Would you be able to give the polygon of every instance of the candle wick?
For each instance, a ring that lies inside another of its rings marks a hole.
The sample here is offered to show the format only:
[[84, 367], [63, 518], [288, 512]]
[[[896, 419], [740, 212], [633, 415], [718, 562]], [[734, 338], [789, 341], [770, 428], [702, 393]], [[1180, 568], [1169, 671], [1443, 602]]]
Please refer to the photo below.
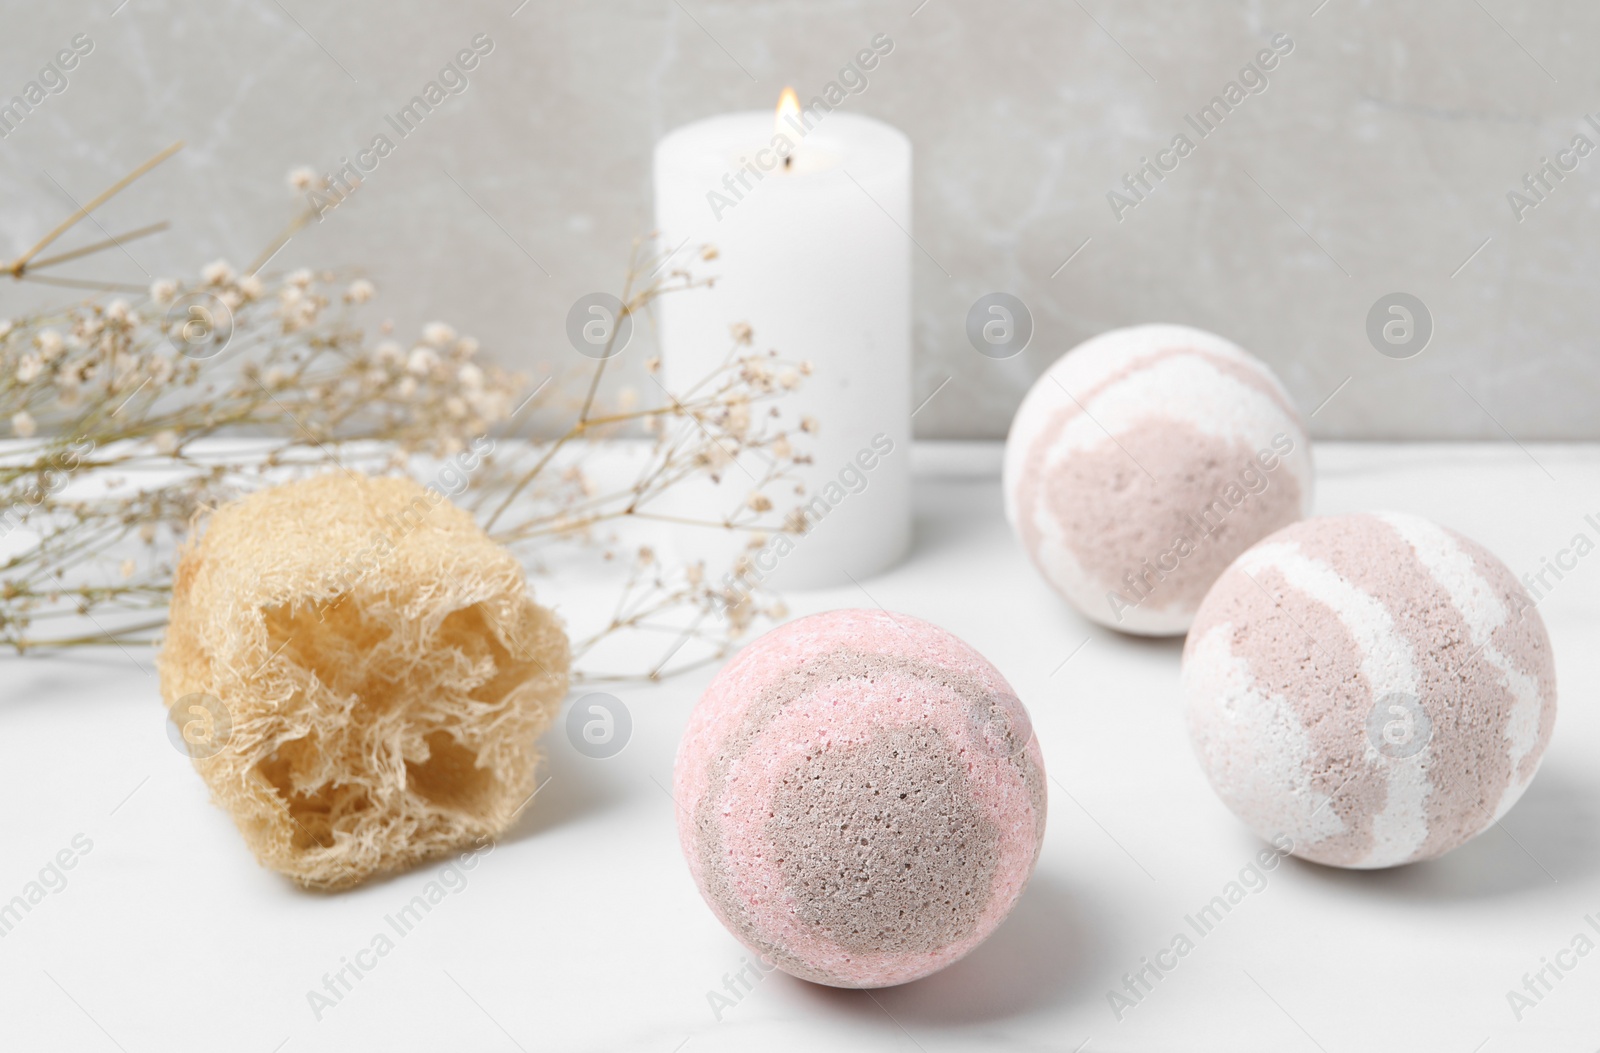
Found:
[[786, 170], [792, 167], [793, 157], [790, 155], [784, 157], [783, 161], [784, 167]]

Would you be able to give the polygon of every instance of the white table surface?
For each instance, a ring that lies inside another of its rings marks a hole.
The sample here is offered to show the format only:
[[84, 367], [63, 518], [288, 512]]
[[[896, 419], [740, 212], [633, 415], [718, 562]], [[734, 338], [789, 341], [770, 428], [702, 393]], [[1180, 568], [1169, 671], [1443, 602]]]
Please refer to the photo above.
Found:
[[[150, 652], [96, 651], [59, 658], [0, 659], [0, 792], [8, 805], [0, 845], [0, 900], [9, 899], [79, 833], [93, 842], [60, 888], [0, 940], [0, 1047], [9, 1050], [564, 1050], [1080, 1050], [1288, 1050], [1591, 1051], [1600, 1045], [1600, 950], [1585, 957], [1518, 1023], [1505, 995], [1581, 932], [1600, 908], [1600, 556], [1591, 553], [1542, 604], [1560, 672], [1560, 716], [1542, 772], [1503, 825], [1442, 860], [1386, 872], [1343, 872], [1287, 861], [1119, 1022], [1105, 993], [1174, 935], [1260, 848], [1215, 798], [1191, 755], [1177, 705], [1180, 642], [1131, 639], [1085, 623], [1038, 581], [1003, 523], [993, 447], [964, 458], [980, 474], [920, 473], [915, 551], [900, 567], [856, 587], [787, 597], [794, 614], [877, 602], [950, 628], [994, 661], [1029, 705], [1051, 777], [1048, 832], [1035, 877], [1008, 923], [967, 959], [922, 982], [872, 993], [821, 988], [773, 972], [717, 1020], [707, 1000], [746, 953], [701, 903], [679, 854], [668, 787], [678, 734], [710, 668], [655, 686], [610, 688], [632, 711], [634, 735], [620, 755], [599, 761], [577, 753], [558, 726], [546, 739], [550, 781], [518, 824], [446, 899], [317, 1022], [306, 998], [442, 868], [429, 866], [337, 896], [306, 894], [257, 864], [167, 734]], [[1476, 537], [1523, 574], [1600, 518], [1600, 447], [1324, 445], [1318, 449], [1320, 513], [1387, 507], [1419, 512]], [[561, 598], [560, 581], [539, 584], [541, 599]]]

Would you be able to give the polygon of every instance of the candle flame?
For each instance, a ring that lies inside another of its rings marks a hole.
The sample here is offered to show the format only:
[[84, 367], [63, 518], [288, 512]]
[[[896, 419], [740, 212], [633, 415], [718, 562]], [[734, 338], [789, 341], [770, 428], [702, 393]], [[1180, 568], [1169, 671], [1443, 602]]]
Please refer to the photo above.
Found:
[[784, 127], [784, 117], [799, 117], [800, 107], [797, 94], [792, 87], [786, 86], [781, 93], [776, 112], [775, 121], [775, 126], [778, 132], [782, 134]]

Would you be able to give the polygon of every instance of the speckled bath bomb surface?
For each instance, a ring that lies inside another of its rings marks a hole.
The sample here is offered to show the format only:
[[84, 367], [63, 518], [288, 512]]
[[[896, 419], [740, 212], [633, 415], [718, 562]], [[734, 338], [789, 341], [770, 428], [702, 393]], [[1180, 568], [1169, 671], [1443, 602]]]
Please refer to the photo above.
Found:
[[714, 679], [692, 714], [676, 759], [675, 790], [681, 843], [696, 885], [717, 916], [745, 945], [796, 977], [840, 987], [880, 987], [918, 979], [959, 959], [989, 936], [1010, 912], [1031, 874], [1043, 839], [1046, 799], [1044, 764], [1023, 706], [994, 667], [952, 634], [907, 615], [844, 609], [799, 619], [746, 646]]
[[1295, 854], [1318, 863], [1373, 869], [1437, 857], [1476, 836], [1509, 810], [1531, 782], [1550, 737], [1556, 714], [1555, 672], [1548, 635], [1527, 594], [1504, 564], [1473, 541], [1414, 515], [1379, 513], [1316, 518], [1293, 525], [1248, 550], [1221, 578], [1202, 604], [1186, 644], [1182, 671], [1190, 737], [1212, 785], [1227, 806], [1265, 839], [1289, 835]]
[[1013, 420], [1005, 451], [1003, 486], [1007, 516], [1031, 560], [1050, 584], [1088, 618], [1122, 631], [1150, 636], [1185, 632], [1206, 591], [1225, 567], [1256, 540], [1310, 513], [1313, 470], [1305, 427], [1287, 394], [1266, 365], [1222, 337], [1181, 325], [1146, 325], [1109, 331], [1074, 348], [1051, 366], [1031, 388]]

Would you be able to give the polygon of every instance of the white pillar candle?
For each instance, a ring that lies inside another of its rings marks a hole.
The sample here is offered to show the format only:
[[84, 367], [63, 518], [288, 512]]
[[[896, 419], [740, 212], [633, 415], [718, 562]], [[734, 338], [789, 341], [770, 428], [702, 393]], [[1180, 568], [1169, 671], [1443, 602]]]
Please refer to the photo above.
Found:
[[[804, 589], [840, 585], [881, 571], [902, 556], [910, 539], [910, 424], [911, 146], [904, 133], [875, 119], [818, 109], [802, 112], [749, 112], [712, 117], [677, 129], [657, 143], [654, 159], [657, 228], [663, 245], [716, 279], [713, 287], [670, 294], [657, 303], [664, 374], [668, 389], [680, 393], [720, 366], [733, 344], [730, 327], [743, 321], [753, 328], [753, 350], [776, 349], [784, 358], [811, 362], [815, 371], [780, 403], [786, 415], [811, 417], [820, 425], [814, 435], [794, 435], [795, 447], [812, 455], [814, 463], [796, 468], [803, 496], [786, 487], [768, 492], [779, 512], [799, 501], [811, 507], [808, 529], [780, 554], [769, 544], [758, 573], [772, 587]], [[718, 519], [748, 493], [763, 469], [755, 454], [745, 454], [746, 472], [730, 465], [720, 485], [694, 494], [700, 517]], [[725, 563], [737, 546], [735, 538], [678, 530], [680, 554]], [[702, 244], [714, 245], [718, 255], [707, 265], [692, 254]]]

